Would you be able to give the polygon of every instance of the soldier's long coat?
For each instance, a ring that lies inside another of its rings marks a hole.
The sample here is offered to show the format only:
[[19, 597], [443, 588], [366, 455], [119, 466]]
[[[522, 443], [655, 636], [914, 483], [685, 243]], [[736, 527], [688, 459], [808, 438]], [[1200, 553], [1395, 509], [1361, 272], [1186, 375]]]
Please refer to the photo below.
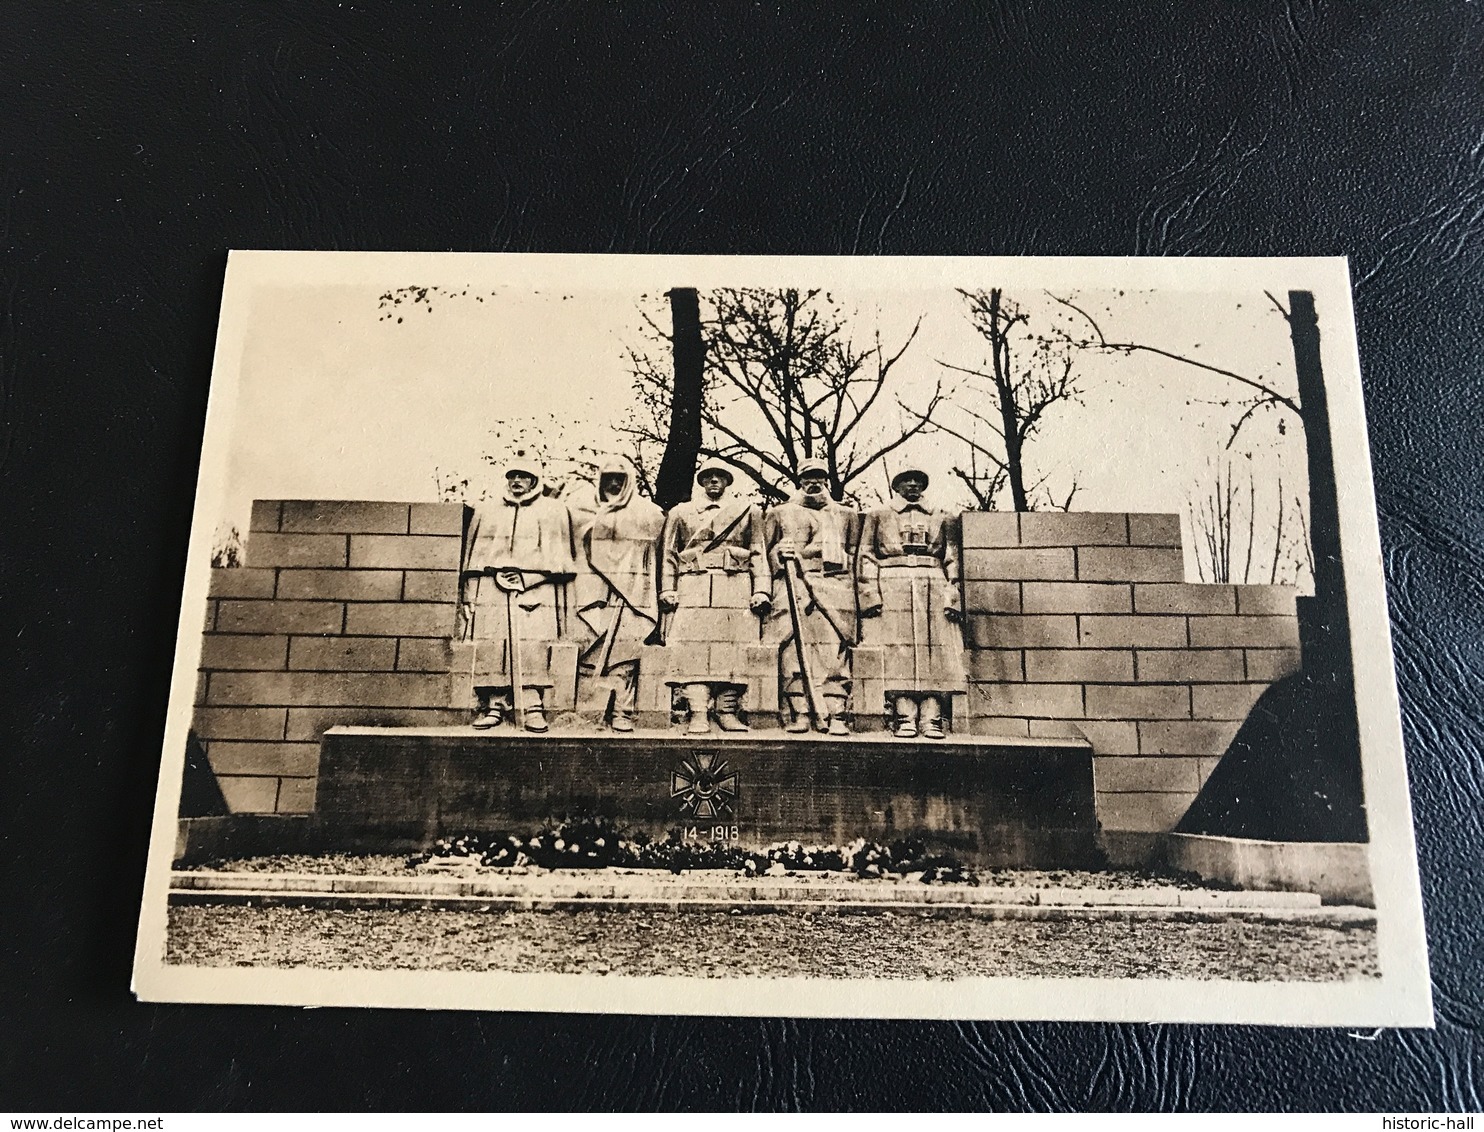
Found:
[[464, 636], [475, 644], [471, 669], [465, 672], [473, 687], [509, 688], [511, 684], [509, 617], [506, 594], [496, 586], [492, 572], [510, 568], [520, 572], [525, 589], [513, 598], [516, 632], [521, 641], [521, 676], [525, 687], [549, 687], [554, 683], [549, 646], [568, 637], [569, 620], [567, 588], [577, 569], [574, 529], [568, 508], [558, 500], [542, 494], [539, 483], [533, 492], [517, 501], [508, 496], [476, 508], [468, 536], [461, 578], [461, 597], [465, 616]]
[[[633, 663], [658, 624], [658, 550], [665, 519], [662, 510], [636, 493], [634, 468], [626, 461], [615, 461], [600, 468], [599, 477], [613, 472], [625, 475], [625, 485], [616, 497], [597, 501], [576, 519], [580, 571], [575, 580], [573, 604], [589, 636], [583, 652], [592, 664], [607, 655], [607, 671], [618, 665]], [[607, 642], [616, 622], [617, 630], [610, 650]]]
[[[850, 681], [849, 650], [856, 640], [857, 628], [856, 596], [853, 571], [859, 534], [859, 513], [826, 498], [822, 507], [809, 506], [802, 492], [767, 513], [765, 540], [772, 577], [772, 606], [764, 628], [764, 642], [778, 647], [780, 671], [786, 693], [804, 694], [784, 570], [793, 568], [793, 588], [799, 607], [801, 633], [816, 690], [824, 695], [847, 695]], [[798, 553], [797, 566], [790, 567], [777, 551], [784, 540], [792, 541]]]
[[882, 647], [887, 693], [945, 693], [966, 690], [963, 634], [960, 626], [947, 618], [946, 608], [961, 609], [961, 578], [955, 517], [895, 494], [890, 505], [870, 511], [863, 524], [858, 558], [857, 595], [861, 611], [880, 608], [881, 614], [861, 619], [861, 647]]
[[747, 500], [725, 496], [715, 504], [704, 496], [676, 506], [665, 521], [660, 589], [676, 593], [679, 604], [665, 632], [668, 667], [666, 679], [670, 684], [713, 683], [750, 684], [755, 675], [747, 667], [743, 646], [761, 643], [760, 620], [748, 607], [753, 594], [770, 592], [761, 512]]

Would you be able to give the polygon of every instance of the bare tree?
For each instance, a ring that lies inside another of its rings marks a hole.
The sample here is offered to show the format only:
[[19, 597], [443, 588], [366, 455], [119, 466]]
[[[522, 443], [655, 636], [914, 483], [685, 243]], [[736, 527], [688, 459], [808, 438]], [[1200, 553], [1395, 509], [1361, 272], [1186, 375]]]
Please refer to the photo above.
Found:
[[[705, 383], [701, 409], [702, 433], [699, 455], [727, 460], [746, 474], [767, 500], [784, 499], [804, 458], [822, 459], [829, 469], [832, 495], [838, 499], [860, 491], [862, 477], [930, 425], [945, 399], [941, 383], [911, 407], [894, 393], [899, 383], [893, 371], [917, 335], [921, 320], [894, 351], [884, 345], [878, 329], [869, 347], [857, 347], [850, 335], [846, 311], [822, 290], [726, 288], [709, 292], [704, 298]], [[622, 427], [647, 463], [668, 438], [674, 396], [669, 364], [671, 336], [644, 313], [646, 344], [629, 349], [636, 404]], [[894, 404], [903, 405], [903, 418], [890, 425], [879, 411]]]
[[[1187, 512], [1194, 538], [1194, 557], [1201, 582], [1227, 584], [1297, 584], [1307, 569], [1312, 576], [1312, 560], [1309, 553], [1306, 518], [1301, 500], [1285, 491], [1282, 475], [1276, 477], [1275, 523], [1271, 546], [1265, 545], [1266, 525], [1259, 529], [1256, 516], [1267, 507], [1267, 499], [1259, 497], [1256, 477], [1249, 462], [1240, 476], [1235, 470], [1236, 462], [1227, 457], [1220, 465], [1212, 465], [1209, 475], [1189, 501]], [[1291, 511], [1295, 520], [1287, 522]]]
[[1287, 309], [1270, 292], [1267, 297], [1287, 322], [1293, 350], [1297, 397], [1286, 396], [1263, 377], [1251, 377], [1142, 343], [1110, 343], [1089, 316], [1094, 335], [1090, 345], [1127, 353], [1141, 351], [1166, 357], [1239, 383], [1251, 392], [1227, 442], [1229, 449], [1246, 423], [1263, 410], [1281, 411], [1280, 432], [1291, 414], [1302, 425], [1308, 468], [1309, 501], [1296, 510], [1301, 550], [1314, 581], [1314, 597], [1298, 604], [1303, 669], [1272, 686], [1233, 740], [1221, 762], [1177, 827], [1177, 831], [1274, 840], [1366, 841], [1368, 826], [1362, 768], [1344, 558], [1341, 550], [1338, 490], [1321, 352], [1321, 335], [1313, 292], [1290, 289]]
[[[1025, 512], [1038, 505], [1067, 511], [1078, 488], [1075, 480], [1062, 500], [1055, 499], [1047, 486], [1049, 475], [1027, 483], [1027, 449], [1040, 431], [1047, 412], [1061, 402], [1081, 403], [1074, 372], [1074, 341], [1061, 330], [1032, 331], [1029, 312], [1006, 297], [1000, 288], [958, 292], [966, 301], [971, 322], [989, 347], [987, 360], [978, 369], [939, 361], [941, 366], [970, 378], [967, 395], [954, 398], [957, 417], [933, 421], [934, 429], [965, 444], [966, 456], [952, 470], [968, 489], [980, 510], [996, 510], [999, 497], [1008, 488], [1012, 509]], [[986, 412], [973, 407], [987, 401]]]
[[[1307, 382], [1309, 392], [1300, 399], [1283, 392], [1266, 376], [1244, 374], [1147, 343], [1109, 340], [1092, 314], [1068, 298], [1048, 293], [1051, 298], [1085, 320], [1089, 335], [1074, 341], [1075, 347], [1125, 355], [1140, 353], [1160, 357], [1236, 383], [1248, 392], [1234, 403], [1240, 411], [1231, 426], [1224, 448], [1231, 450], [1245, 426], [1261, 413], [1275, 411], [1282, 413], [1276, 428], [1285, 434], [1290, 416], [1303, 428], [1310, 466], [1310, 490], [1312, 495], [1327, 475], [1331, 481], [1327, 496], [1333, 496], [1327, 421], [1313, 419], [1316, 411], [1323, 414], [1323, 385], [1317, 350], [1317, 327], [1310, 293], [1290, 292], [1290, 310], [1268, 291], [1266, 298], [1291, 327], [1301, 391]], [[1192, 500], [1190, 515], [1195, 536], [1198, 567], [1212, 573], [1211, 581], [1261, 581], [1261, 571], [1248, 578], [1249, 560], [1238, 577], [1226, 555], [1238, 545], [1229, 529], [1232, 499], [1230, 462], [1224, 472], [1216, 471], [1200, 500]], [[1320, 588], [1303, 499], [1285, 496], [1279, 479], [1273, 555], [1267, 570], [1269, 581], [1278, 579], [1281, 561], [1291, 567], [1295, 581], [1305, 568]], [[1256, 497], [1249, 469], [1248, 482], [1250, 507], [1246, 519], [1250, 530], [1243, 553], [1251, 560]], [[1298, 526], [1297, 545], [1284, 542], [1284, 525], [1291, 508]], [[1338, 531], [1337, 508], [1326, 505], [1320, 509]], [[1306, 414], [1303, 402], [1315, 402]], [[1334, 546], [1331, 557], [1338, 559], [1338, 544]], [[1327, 493], [1321, 492], [1317, 498], [1323, 503]]]
[[705, 387], [705, 344], [701, 329], [698, 292], [693, 288], [675, 288], [668, 292], [672, 321], [671, 341], [674, 377], [665, 447], [654, 480], [653, 498], [658, 505], [667, 510], [690, 496], [692, 480], [702, 440], [702, 411]]

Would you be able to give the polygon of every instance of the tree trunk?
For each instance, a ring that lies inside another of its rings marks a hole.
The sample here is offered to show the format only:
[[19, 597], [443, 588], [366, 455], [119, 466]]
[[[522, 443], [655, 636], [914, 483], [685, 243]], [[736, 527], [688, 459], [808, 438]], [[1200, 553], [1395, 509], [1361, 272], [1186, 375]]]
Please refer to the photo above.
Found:
[[1273, 684], [1259, 700], [1177, 829], [1183, 832], [1286, 841], [1365, 841], [1368, 836], [1361, 761], [1332, 438], [1321, 362], [1320, 337], [1312, 293], [1291, 290], [1289, 317], [1307, 452], [1315, 584], [1315, 597], [1298, 599], [1302, 670]]
[[1009, 324], [1001, 318], [1001, 290], [991, 289], [990, 314], [992, 367], [998, 398], [1005, 448], [1007, 478], [1011, 493], [1013, 509], [1018, 512], [1029, 511], [1023, 476], [1023, 446], [1019, 428], [1019, 414], [1011, 371], [1013, 360], [1011, 356], [1009, 340]]
[[1307, 453], [1316, 611], [1331, 632], [1338, 632], [1348, 638], [1348, 617], [1340, 539], [1340, 525], [1332, 440], [1320, 351], [1320, 338], [1313, 295], [1306, 291], [1289, 291], [1290, 323]]
[[704, 384], [704, 346], [701, 334], [698, 294], [696, 288], [675, 288], [668, 292], [672, 316], [672, 345], [674, 364], [674, 383], [670, 400], [670, 420], [666, 446], [655, 481], [655, 504], [666, 510], [690, 498], [702, 437], [702, 411]]

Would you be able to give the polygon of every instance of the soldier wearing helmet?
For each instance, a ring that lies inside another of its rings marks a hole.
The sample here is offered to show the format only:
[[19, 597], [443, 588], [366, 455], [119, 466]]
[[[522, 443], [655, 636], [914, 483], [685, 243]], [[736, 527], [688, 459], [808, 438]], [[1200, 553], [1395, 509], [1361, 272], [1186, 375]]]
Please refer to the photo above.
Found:
[[[477, 707], [474, 727], [482, 729], [499, 725], [509, 711], [526, 730], [543, 733], [549, 727], [545, 709], [556, 678], [551, 665], [551, 646], [567, 636], [565, 587], [576, 571], [573, 524], [567, 507], [542, 491], [543, 466], [524, 451], [517, 451], [505, 465], [502, 497], [475, 509], [461, 572], [461, 596], [465, 638], [474, 642], [469, 677]], [[516, 671], [522, 687], [514, 688]]]
[[723, 731], [748, 731], [740, 716], [742, 696], [752, 678], [745, 665], [744, 647], [760, 643], [759, 614], [766, 612], [771, 602], [760, 510], [747, 499], [729, 494], [735, 477], [729, 465], [714, 459], [703, 462], [695, 478], [702, 491], [669, 512], [662, 538], [659, 608], [673, 614], [664, 636], [670, 664], [665, 682], [680, 689], [689, 711], [689, 733], [709, 732], [712, 707]]
[[956, 522], [951, 515], [933, 508], [923, 497], [930, 480], [924, 471], [908, 468], [893, 477], [891, 503], [871, 511], [864, 521], [858, 558], [857, 587], [862, 629], [861, 646], [881, 646], [888, 702], [897, 738], [943, 739], [948, 722], [944, 711], [952, 693], [966, 691]]
[[799, 491], [789, 500], [768, 510], [765, 539], [773, 584], [772, 608], [764, 628], [765, 643], [778, 646], [786, 731], [803, 732], [810, 729], [810, 699], [818, 712], [816, 724], [834, 736], [848, 735], [847, 706], [850, 689], [850, 651], [857, 634], [856, 596], [853, 576], [859, 531], [859, 512], [831, 499], [829, 469], [823, 461], [811, 458], [799, 463]]

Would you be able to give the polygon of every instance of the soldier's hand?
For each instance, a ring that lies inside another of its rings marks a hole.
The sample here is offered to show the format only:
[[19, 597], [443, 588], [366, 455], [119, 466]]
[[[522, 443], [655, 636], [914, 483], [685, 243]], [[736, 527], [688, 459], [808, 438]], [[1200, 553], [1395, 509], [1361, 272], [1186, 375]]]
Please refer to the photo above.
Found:
[[674, 612], [679, 606], [678, 593], [674, 590], [661, 592], [658, 599], [660, 608], [664, 612]]
[[755, 593], [750, 600], [750, 607], [753, 612], [760, 614], [768, 612], [771, 606], [771, 597], [765, 593]]
[[526, 589], [522, 572], [515, 569], [502, 569], [497, 571], [495, 580], [497, 587], [508, 593], [521, 593]]
[[882, 605], [878, 603], [860, 608], [859, 615], [862, 618], [869, 618], [881, 616], [882, 611]]
[[782, 538], [776, 545], [776, 550], [780, 558], [787, 559], [793, 559], [798, 557], [798, 551], [796, 543], [791, 538]]

